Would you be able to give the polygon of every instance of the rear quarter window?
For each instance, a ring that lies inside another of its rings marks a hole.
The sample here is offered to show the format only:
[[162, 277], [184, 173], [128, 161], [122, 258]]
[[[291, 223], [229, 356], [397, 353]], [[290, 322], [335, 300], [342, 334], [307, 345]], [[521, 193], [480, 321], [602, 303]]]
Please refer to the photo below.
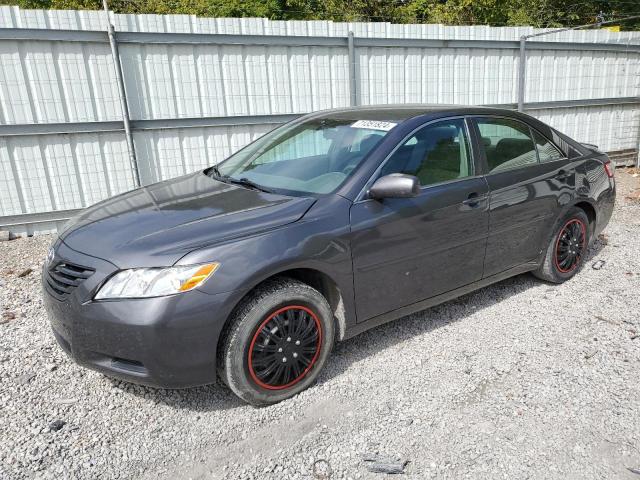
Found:
[[570, 159], [579, 157], [584, 155], [587, 153], [584, 148], [579, 145], [574, 141], [570, 139], [564, 135], [558, 132], [551, 128], [551, 139], [554, 144], [559, 147], [562, 152], [566, 157]]
[[565, 158], [565, 155], [550, 141], [538, 132], [534, 130], [533, 134], [538, 152], [540, 163], [548, 162], [559, 160]]

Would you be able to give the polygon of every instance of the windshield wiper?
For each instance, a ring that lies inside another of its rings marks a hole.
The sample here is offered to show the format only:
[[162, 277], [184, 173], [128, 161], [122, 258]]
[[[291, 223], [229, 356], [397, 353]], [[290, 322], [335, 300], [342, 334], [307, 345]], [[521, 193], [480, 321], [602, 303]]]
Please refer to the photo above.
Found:
[[213, 165], [209, 173], [209, 176], [212, 176], [218, 180], [226, 183], [230, 183], [239, 185], [254, 189], [260, 191], [268, 193], [273, 193], [272, 190], [266, 188], [252, 181], [245, 177], [238, 179], [221, 173], [217, 165]]
[[229, 176], [225, 176], [223, 179], [231, 183], [236, 184], [250, 188], [260, 191], [268, 193], [274, 193], [269, 189], [264, 187], [252, 181], [245, 177], [238, 179]]

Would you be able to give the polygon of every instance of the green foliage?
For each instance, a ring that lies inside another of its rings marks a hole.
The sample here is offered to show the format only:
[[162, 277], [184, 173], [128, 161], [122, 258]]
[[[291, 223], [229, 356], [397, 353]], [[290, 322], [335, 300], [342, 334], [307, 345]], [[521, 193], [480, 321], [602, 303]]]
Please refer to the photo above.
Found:
[[[412, 0], [402, 7], [407, 13], [405, 17], [421, 23], [439, 23], [451, 25], [485, 25], [508, 26], [530, 25], [536, 27], [551, 27], [574, 26], [596, 22], [601, 12], [606, 20], [640, 14], [640, 6], [626, 0], [612, 1], [582, 1], [574, 3], [563, 0], [528, 0], [524, 2], [520, 0]], [[627, 28], [640, 25], [637, 21], [623, 22], [622, 26]]]
[[[629, 0], [600, 1], [596, 0], [474, 0], [242, 0], [110, 0], [109, 5], [114, 12], [125, 13], [189, 14], [210, 17], [263, 17], [271, 19], [309, 19], [341, 21], [382, 21], [398, 23], [440, 23], [450, 25], [483, 25], [506, 26], [530, 25], [537, 27], [549, 27], [572, 26], [595, 22], [601, 12], [606, 20], [640, 14], [640, 4]], [[100, 9], [102, 0], [0, 0], [0, 4], [18, 5], [23, 8], [66, 9]], [[640, 20], [622, 22], [622, 29], [640, 29]]]

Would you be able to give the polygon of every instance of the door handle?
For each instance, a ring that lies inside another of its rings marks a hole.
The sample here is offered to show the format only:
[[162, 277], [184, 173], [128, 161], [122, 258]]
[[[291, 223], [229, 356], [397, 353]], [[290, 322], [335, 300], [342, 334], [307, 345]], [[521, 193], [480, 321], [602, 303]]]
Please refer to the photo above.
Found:
[[477, 207], [480, 203], [487, 196], [480, 196], [477, 192], [473, 192], [468, 195], [467, 199], [463, 200], [462, 204], [465, 205], [472, 207]]

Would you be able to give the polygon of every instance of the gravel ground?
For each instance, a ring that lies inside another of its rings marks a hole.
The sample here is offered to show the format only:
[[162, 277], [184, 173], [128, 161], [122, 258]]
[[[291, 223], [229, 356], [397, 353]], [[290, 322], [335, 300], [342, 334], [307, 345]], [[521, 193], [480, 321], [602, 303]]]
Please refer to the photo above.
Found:
[[[363, 454], [407, 460], [403, 478], [640, 478], [640, 253], [640, 202], [625, 197], [640, 181], [619, 170], [619, 202], [607, 232], [608, 240], [596, 241], [586, 267], [572, 280], [560, 286], [545, 285], [529, 275], [521, 275], [435, 308], [378, 328], [338, 345], [318, 384], [295, 398], [272, 407], [257, 409], [242, 404], [225, 388], [212, 386], [180, 391], [157, 390], [116, 381], [74, 365], [54, 343], [41, 303], [38, 271], [51, 237], [45, 236], [0, 243], [0, 478], [329, 478], [380, 478], [384, 475], [369, 472]], [[606, 262], [599, 271], [591, 267], [598, 260]], [[19, 277], [29, 267], [33, 272]]]

